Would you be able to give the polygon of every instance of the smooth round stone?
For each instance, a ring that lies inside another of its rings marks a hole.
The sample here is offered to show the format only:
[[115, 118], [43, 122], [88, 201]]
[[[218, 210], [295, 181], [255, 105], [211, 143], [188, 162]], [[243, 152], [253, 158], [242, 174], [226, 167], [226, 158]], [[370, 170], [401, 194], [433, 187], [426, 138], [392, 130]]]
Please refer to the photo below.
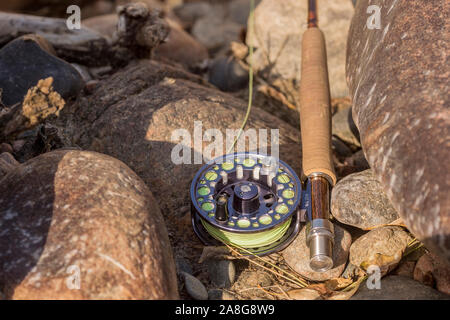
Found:
[[385, 274], [395, 268], [400, 260], [408, 244], [413, 238], [410, 234], [405, 231], [402, 227], [394, 226], [387, 226], [372, 230], [359, 238], [353, 243], [350, 249], [350, 262], [356, 266], [361, 266], [361, 264], [365, 264], [365, 266], [374, 265], [378, 265], [381, 269], [381, 274]]
[[331, 210], [333, 217], [342, 223], [366, 230], [388, 224], [400, 218], [384, 192], [382, 187], [373, 175], [372, 170], [366, 170], [361, 172], [352, 174], [339, 181], [333, 189], [331, 197]]
[[324, 281], [330, 279], [339, 277], [344, 270], [347, 260], [351, 243], [351, 236], [349, 232], [337, 225], [334, 226], [335, 232], [335, 244], [333, 248], [333, 258], [334, 264], [333, 268], [325, 272], [316, 272], [311, 269], [309, 265], [310, 255], [310, 250], [306, 243], [306, 228], [302, 229], [297, 237], [286, 249], [281, 252], [287, 264], [295, 271], [307, 279], [315, 281]]
[[184, 278], [184, 281], [186, 290], [191, 297], [196, 300], [207, 300], [208, 298], [208, 293], [204, 285], [195, 277], [187, 273], [183, 272], [182, 274]]

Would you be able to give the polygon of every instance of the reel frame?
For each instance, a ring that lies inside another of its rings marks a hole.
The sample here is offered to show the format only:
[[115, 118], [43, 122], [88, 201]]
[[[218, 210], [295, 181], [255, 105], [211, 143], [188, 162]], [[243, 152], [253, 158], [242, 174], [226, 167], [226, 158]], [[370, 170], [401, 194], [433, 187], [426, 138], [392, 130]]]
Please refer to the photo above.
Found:
[[[191, 220], [194, 231], [203, 244], [215, 246], [223, 245], [221, 241], [214, 238], [204, 227], [202, 220], [216, 228], [233, 233], [250, 234], [270, 230], [279, 226], [291, 219], [290, 225], [282, 237], [273, 243], [257, 248], [244, 248], [249, 252], [243, 252], [244, 255], [267, 255], [284, 249], [294, 240], [301, 228], [300, 224], [305, 221], [306, 213], [309, 209], [308, 192], [310, 188], [304, 191], [300, 180], [293, 169], [283, 161], [255, 153], [244, 152], [224, 155], [208, 162], [197, 172], [191, 184], [190, 192], [191, 200]], [[267, 203], [262, 199], [271, 192], [275, 194], [274, 201], [262, 206], [255, 212], [249, 213], [236, 212], [233, 208], [234, 195], [231, 186], [256, 184], [258, 188], [258, 196], [262, 205]], [[217, 209], [217, 198], [225, 193], [229, 196], [227, 203], [227, 210], [231, 213], [225, 221], [219, 221], [214, 217]], [[247, 159], [253, 159], [257, 162], [243, 169], [240, 177], [236, 177], [239, 166], [245, 167], [242, 162]], [[254, 179], [256, 167], [260, 167], [261, 175], [266, 177], [266, 182], [262, 181], [258, 172], [258, 179]], [[200, 196], [198, 190], [203, 187], [211, 189], [208, 194]], [[265, 224], [259, 223], [261, 217], [272, 217], [270, 223]], [[250, 223], [244, 227], [238, 226], [237, 221], [248, 219]], [[213, 204], [213, 209], [208, 205], [209, 211], [202, 209], [202, 203], [209, 202]], [[234, 165], [230, 170], [230, 166], [222, 166], [223, 163], [229, 163], [231, 158]], [[262, 172], [267, 168], [268, 159], [271, 160], [271, 170]], [[284, 213], [280, 213], [274, 208], [280, 208], [281, 205]], [[237, 222], [230, 226], [229, 221]], [[210, 180], [205, 178], [208, 172]], [[224, 178], [224, 171], [228, 177]], [[199, 198], [204, 199], [199, 202]], [[228, 181], [223, 183], [224, 179]], [[287, 207], [288, 211], [284, 212]]]

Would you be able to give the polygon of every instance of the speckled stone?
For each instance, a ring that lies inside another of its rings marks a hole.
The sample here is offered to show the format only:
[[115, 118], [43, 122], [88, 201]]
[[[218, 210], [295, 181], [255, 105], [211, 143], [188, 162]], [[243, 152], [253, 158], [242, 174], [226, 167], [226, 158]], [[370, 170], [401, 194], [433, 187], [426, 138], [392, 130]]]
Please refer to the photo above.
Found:
[[431, 1], [427, 0], [405, 1], [382, 0], [377, 2], [381, 9], [381, 30], [366, 28], [368, 0], [360, 0], [357, 4], [349, 33], [347, 57], [347, 78], [353, 102], [353, 117], [361, 135], [361, 142], [369, 163], [396, 210], [412, 233], [426, 244], [428, 248], [450, 262], [450, 203], [448, 195], [450, 188], [450, 167], [448, 141], [450, 134], [450, 117], [448, 105], [450, 66], [448, 62], [449, 43], [446, 29], [449, 1]]
[[[60, 150], [38, 156], [17, 167], [0, 182], [0, 289], [8, 299], [173, 299], [178, 298], [175, 269], [171, 248], [158, 205], [142, 180], [122, 162], [108, 156], [93, 152]], [[76, 279], [79, 274], [79, 290]]]
[[334, 217], [343, 224], [351, 225], [359, 228], [365, 230], [391, 223], [399, 218], [397, 213], [390, 203], [379, 182], [375, 179], [371, 170], [367, 170], [350, 175], [339, 181], [333, 189], [331, 199], [331, 211]]
[[323, 281], [339, 277], [342, 273], [346, 265], [351, 243], [351, 236], [349, 232], [337, 225], [335, 225], [335, 243], [333, 249], [333, 261], [334, 263], [333, 268], [325, 272], [316, 272], [311, 269], [309, 265], [309, 261], [310, 251], [306, 243], [306, 228], [302, 229], [296, 238], [286, 249], [281, 252], [287, 264], [295, 271], [306, 278], [315, 281]]
[[360, 266], [364, 263], [363, 267], [367, 267], [371, 265], [378, 265], [382, 275], [386, 274], [397, 266], [408, 244], [413, 238], [402, 227], [394, 226], [385, 226], [373, 230], [365, 234], [356, 240], [350, 247], [350, 263], [356, 266]]

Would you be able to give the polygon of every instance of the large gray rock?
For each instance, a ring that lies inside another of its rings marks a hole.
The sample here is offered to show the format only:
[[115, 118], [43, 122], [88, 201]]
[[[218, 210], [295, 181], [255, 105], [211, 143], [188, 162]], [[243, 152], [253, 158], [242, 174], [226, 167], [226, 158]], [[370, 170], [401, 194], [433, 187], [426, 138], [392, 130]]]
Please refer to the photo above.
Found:
[[[302, 35], [307, 27], [307, 1], [289, 0], [282, 1], [276, 0], [263, 0], [257, 7], [255, 11], [255, 37], [247, 36], [247, 44], [253, 43], [256, 49], [253, 61], [256, 71], [260, 72], [267, 80], [280, 88], [289, 98], [293, 103], [297, 98], [301, 64], [301, 45]], [[321, 1], [319, 5], [319, 25], [325, 35], [327, 44], [328, 66], [330, 81], [331, 97], [342, 97], [348, 95], [348, 90], [345, 78], [345, 57], [347, 34], [354, 9], [350, 0], [336, 0], [334, 1]]]
[[381, 29], [367, 29], [369, 0], [360, 0], [357, 4], [349, 35], [347, 58], [347, 78], [353, 100], [353, 117], [361, 135], [361, 143], [369, 163], [391, 202], [411, 232], [422, 241], [428, 248], [450, 261], [450, 172], [448, 137], [450, 136], [450, 118], [448, 103], [450, 65], [447, 58], [449, 50], [446, 29], [448, 5], [447, 1], [399, 1], [385, 0], [377, 2], [381, 9]]
[[175, 270], [170, 244], [159, 208], [151, 193], [139, 177], [123, 163], [111, 157], [93, 152], [60, 150], [44, 154], [15, 168], [0, 182], [0, 289], [8, 299], [173, 299], [178, 298]]
[[359, 228], [365, 230], [388, 224], [398, 219], [399, 217], [383, 190], [379, 182], [375, 179], [371, 170], [366, 170], [361, 172], [352, 174], [339, 181], [333, 189], [331, 199], [331, 211], [334, 217], [343, 224], [351, 225]]
[[355, 295], [350, 300], [448, 300], [450, 297], [418, 282], [407, 277], [399, 276], [387, 276], [389, 277], [382, 278], [380, 283], [381, 287], [380, 289], [369, 289], [365, 283], [362, 284]]

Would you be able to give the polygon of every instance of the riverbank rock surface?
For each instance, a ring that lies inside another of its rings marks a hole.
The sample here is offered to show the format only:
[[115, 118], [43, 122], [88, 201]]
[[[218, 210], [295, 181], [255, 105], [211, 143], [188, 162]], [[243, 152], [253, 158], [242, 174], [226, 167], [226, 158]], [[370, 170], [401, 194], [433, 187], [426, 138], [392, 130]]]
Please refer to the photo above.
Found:
[[445, 1], [379, 1], [381, 24], [379, 29], [367, 29], [369, 0], [361, 0], [357, 3], [349, 34], [347, 57], [347, 78], [353, 102], [353, 117], [360, 133], [362, 147], [370, 165], [394, 207], [410, 231], [431, 250], [450, 262], [450, 169], [449, 155], [450, 115], [448, 101], [450, 66], [448, 62], [449, 43], [446, 28], [449, 3]]
[[108, 156], [93, 152], [60, 150], [41, 155], [15, 168], [0, 182], [0, 289], [8, 299], [174, 299], [178, 297], [174, 262], [167, 234], [159, 208], [151, 193], [139, 177], [123, 163]]

